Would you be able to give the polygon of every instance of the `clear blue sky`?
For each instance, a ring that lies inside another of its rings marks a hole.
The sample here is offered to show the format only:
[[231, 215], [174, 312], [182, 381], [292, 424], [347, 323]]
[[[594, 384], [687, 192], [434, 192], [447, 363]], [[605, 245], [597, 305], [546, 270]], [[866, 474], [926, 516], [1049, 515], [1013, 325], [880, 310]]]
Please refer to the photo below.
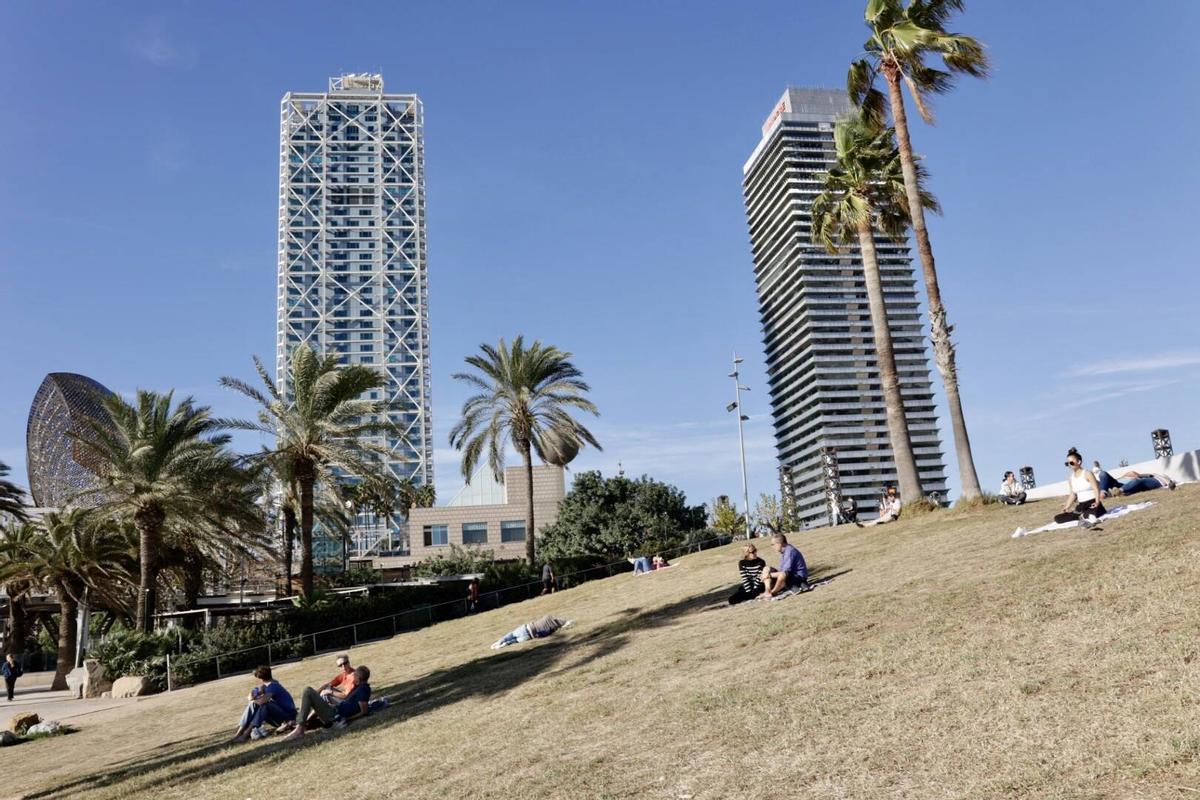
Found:
[[[341, 71], [382, 71], [388, 90], [418, 92], [425, 101], [436, 479], [443, 499], [461, 482], [445, 437], [465, 392], [448, 377], [481, 342], [523, 332], [572, 350], [604, 415], [594, 426], [606, 451], [582, 455], [576, 466], [650, 474], [682, 486], [695, 503], [739, 490], [728, 361], [734, 348], [745, 355], [751, 492], [776, 490], [774, 453], [740, 180], [763, 120], [786, 84], [838, 87], [863, 38], [860, 1], [718, 2], [646, 2], [317, 3], [8, 3], [0, 14], [0, 153], [0, 322], [6, 356], [0, 374], [0, 456], [24, 483], [24, 431], [29, 402], [46, 371], [82, 371], [118, 391], [177, 388], [231, 416], [248, 409], [215, 383], [220, 374], [251, 375], [250, 355], [274, 356], [278, 102], [286, 90], [320, 90]], [[1004, 469], [1033, 464], [1041, 481], [1058, 478], [1068, 445], [1107, 462], [1150, 457], [1149, 430], [1167, 426], [1178, 449], [1200, 447], [1196, 229], [1200, 160], [1195, 157], [1200, 72], [1194, 38], [1200, 7], [1191, 2], [975, 1], [957, 26], [987, 42], [996, 67], [989, 82], [969, 80], [938, 104], [939, 125], [913, 129], [947, 215], [931, 225], [946, 301], [958, 331], [963, 395], [982, 480], [991, 487]]]

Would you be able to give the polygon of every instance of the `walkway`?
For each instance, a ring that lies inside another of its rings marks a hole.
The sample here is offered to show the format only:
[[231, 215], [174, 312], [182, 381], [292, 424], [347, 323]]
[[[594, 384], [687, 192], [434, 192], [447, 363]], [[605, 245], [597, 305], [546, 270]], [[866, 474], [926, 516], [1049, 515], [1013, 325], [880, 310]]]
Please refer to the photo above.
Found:
[[0, 692], [0, 728], [7, 728], [8, 720], [16, 713], [35, 712], [44, 720], [70, 721], [77, 725], [81, 722], [78, 718], [97, 711], [127, 705], [136, 699], [117, 699], [107, 698], [76, 700], [66, 690], [50, 691], [54, 672], [35, 672], [28, 673], [18, 679], [13, 702], [4, 700], [4, 695]]

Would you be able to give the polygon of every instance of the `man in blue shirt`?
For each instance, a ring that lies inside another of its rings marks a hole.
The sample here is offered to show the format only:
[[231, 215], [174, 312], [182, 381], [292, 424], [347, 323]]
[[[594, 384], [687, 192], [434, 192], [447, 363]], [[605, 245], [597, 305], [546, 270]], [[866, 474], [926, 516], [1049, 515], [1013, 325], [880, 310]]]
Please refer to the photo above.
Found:
[[310, 714], [314, 715], [321, 723], [335, 727], [345, 727], [348, 721], [365, 715], [369, 712], [371, 689], [369, 683], [370, 671], [367, 667], [359, 665], [355, 670], [355, 687], [345, 698], [335, 704], [321, 697], [318, 691], [309, 686], [304, 690], [296, 729], [286, 737], [287, 742], [302, 739], [305, 734], [306, 724]]
[[763, 573], [763, 583], [766, 588], [760, 599], [769, 600], [784, 593], [801, 592], [807, 591], [811, 588], [807, 581], [808, 572], [805, 560], [798, 549], [787, 542], [786, 535], [776, 533], [772, 538], [772, 547], [780, 556], [780, 568], [765, 567]]
[[279, 683], [273, 680], [271, 668], [265, 665], [257, 668], [253, 674], [260, 681], [260, 685], [251, 690], [247, 707], [243, 714], [233, 740], [238, 742], [261, 738], [266, 734], [260, 726], [267, 724], [279, 726], [296, 718], [296, 708], [292, 697]]

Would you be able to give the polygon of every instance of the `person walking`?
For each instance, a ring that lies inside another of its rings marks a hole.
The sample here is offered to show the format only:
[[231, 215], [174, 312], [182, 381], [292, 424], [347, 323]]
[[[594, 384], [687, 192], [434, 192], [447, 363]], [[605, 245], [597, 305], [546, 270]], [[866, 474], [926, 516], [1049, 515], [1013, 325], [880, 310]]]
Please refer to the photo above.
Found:
[[542, 583], [543, 587], [541, 595], [552, 593], [556, 590], [556, 577], [551, 563], [548, 561], [544, 563], [542, 571]]
[[8, 702], [12, 702], [14, 698], [16, 680], [24, 674], [20, 664], [13, 653], [9, 653], [0, 667], [0, 674], [2, 674], [4, 679], [7, 697]]

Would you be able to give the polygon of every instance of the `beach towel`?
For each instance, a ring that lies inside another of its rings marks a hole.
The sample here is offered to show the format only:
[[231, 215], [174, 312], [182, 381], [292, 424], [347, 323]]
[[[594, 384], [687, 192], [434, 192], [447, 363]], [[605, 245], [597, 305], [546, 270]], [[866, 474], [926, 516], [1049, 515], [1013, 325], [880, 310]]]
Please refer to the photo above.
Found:
[[[1153, 501], [1126, 505], [1113, 509], [1096, 521], [1095, 525], [1100, 525], [1154, 505]], [[1080, 526], [1080, 520], [1063, 523], [1052, 523], [1033, 529], [1017, 528], [1012, 534], [1012, 538], [1017, 538], [1043, 532], [1068, 529]]]

